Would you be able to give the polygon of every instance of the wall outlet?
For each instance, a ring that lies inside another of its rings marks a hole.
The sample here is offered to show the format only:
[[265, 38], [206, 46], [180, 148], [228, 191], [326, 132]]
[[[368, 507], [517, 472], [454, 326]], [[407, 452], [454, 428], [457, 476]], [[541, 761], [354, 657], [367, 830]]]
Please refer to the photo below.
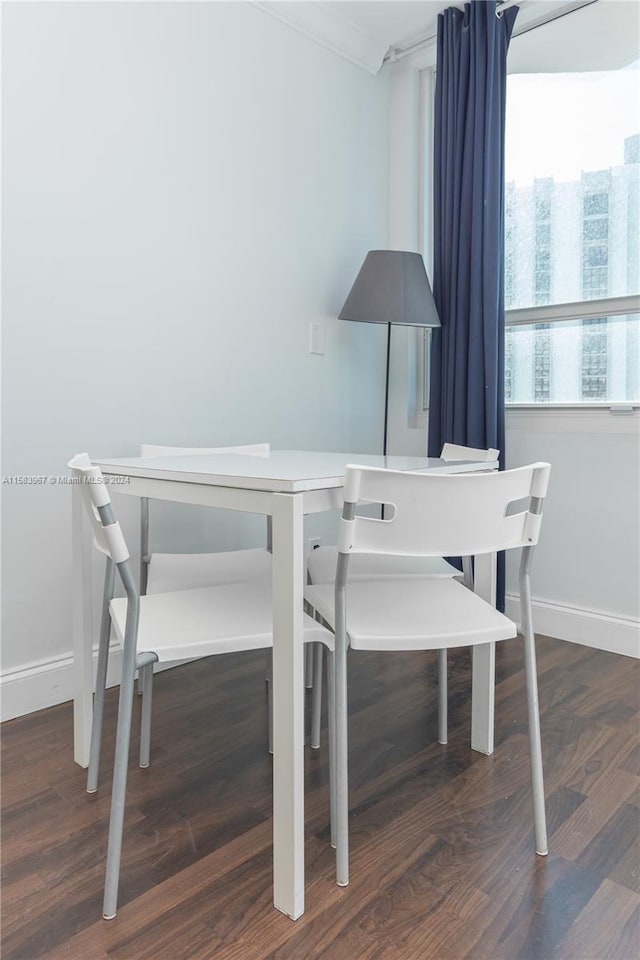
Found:
[[308, 541], [308, 554], [310, 554], [312, 550], [316, 549], [322, 545], [322, 538], [310, 538]]

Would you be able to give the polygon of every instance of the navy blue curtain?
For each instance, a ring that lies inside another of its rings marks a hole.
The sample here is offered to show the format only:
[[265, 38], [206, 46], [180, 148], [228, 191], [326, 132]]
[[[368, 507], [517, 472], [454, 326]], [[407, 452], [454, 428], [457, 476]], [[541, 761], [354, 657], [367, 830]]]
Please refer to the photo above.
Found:
[[[507, 50], [518, 8], [513, 6], [497, 16], [495, 0], [473, 0], [461, 10], [451, 7], [438, 16], [434, 145], [434, 259], [433, 292], [442, 327], [432, 332], [428, 454], [437, 457], [444, 442], [499, 449], [504, 464], [504, 147]], [[502, 561], [498, 570], [498, 607], [504, 610], [504, 575]]]

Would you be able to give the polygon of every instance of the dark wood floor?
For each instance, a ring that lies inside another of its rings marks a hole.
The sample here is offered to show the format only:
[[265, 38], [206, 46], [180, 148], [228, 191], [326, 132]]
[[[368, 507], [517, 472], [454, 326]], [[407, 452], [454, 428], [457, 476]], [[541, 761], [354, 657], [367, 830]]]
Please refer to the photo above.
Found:
[[[352, 884], [346, 889], [335, 887], [327, 827], [328, 807], [326, 735], [320, 751], [307, 750], [307, 913], [295, 924], [271, 908], [271, 762], [266, 752], [263, 655], [245, 654], [200, 661], [157, 676], [152, 767], [144, 772], [132, 764], [118, 918], [108, 923], [100, 919], [113, 739], [107, 738], [100, 793], [90, 798], [83, 791], [84, 773], [73, 764], [71, 710], [68, 703], [6, 724], [3, 729], [2, 960], [35, 960], [40, 957], [85, 960], [313, 960], [636, 960], [640, 954], [640, 856], [636, 847], [640, 822], [639, 662], [543, 638], [539, 644], [542, 723], [550, 836], [550, 857], [538, 858], [533, 850], [524, 693], [520, 641], [499, 647], [495, 753], [490, 759], [469, 751], [469, 659], [465, 650], [451, 656], [450, 744], [444, 748], [436, 743], [435, 655], [431, 654], [351, 655], [350, 710]], [[110, 692], [106, 728], [114, 728], [115, 691]]]

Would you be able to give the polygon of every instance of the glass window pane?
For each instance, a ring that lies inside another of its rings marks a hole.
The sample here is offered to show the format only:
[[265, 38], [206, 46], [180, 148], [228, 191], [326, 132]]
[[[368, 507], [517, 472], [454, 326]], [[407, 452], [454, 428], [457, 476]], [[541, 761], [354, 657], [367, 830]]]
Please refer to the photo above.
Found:
[[608, 265], [608, 254], [607, 247], [602, 244], [595, 244], [593, 245], [585, 246], [584, 253], [584, 257], [583, 261], [585, 266], [591, 267]]
[[510, 75], [508, 79], [506, 137], [505, 274], [505, 306], [510, 309], [640, 293], [640, 61], [619, 70], [596, 73]]
[[608, 238], [608, 220], [605, 218], [590, 218], [585, 220], [583, 228], [584, 241], [603, 239]]
[[506, 369], [505, 394], [507, 403], [559, 402], [564, 403], [587, 402], [640, 402], [640, 315], [622, 317], [607, 317], [549, 323], [507, 326], [505, 360]]
[[588, 194], [584, 197], [583, 208], [584, 217], [599, 216], [604, 216], [608, 214], [608, 195], [605, 191]]

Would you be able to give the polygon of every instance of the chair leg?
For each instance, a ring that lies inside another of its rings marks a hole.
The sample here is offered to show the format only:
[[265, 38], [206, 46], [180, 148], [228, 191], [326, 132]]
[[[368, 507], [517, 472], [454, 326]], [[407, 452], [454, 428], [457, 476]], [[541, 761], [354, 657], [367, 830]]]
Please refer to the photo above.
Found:
[[337, 642], [335, 653], [335, 759], [336, 783], [335, 787], [336, 809], [335, 817], [336, 827], [336, 881], [339, 886], [346, 886], [349, 882], [348, 802], [348, 728], [346, 643]]
[[473, 573], [472, 558], [468, 556], [462, 558], [463, 580], [464, 584], [468, 589], [473, 590], [474, 586], [473, 579]]
[[273, 755], [273, 669], [272, 665], [273, 661], [272, 650], [268, 649], [266, 655], [267, 659], [266, 668], [267, 704], [268, 720], [268, 752]]
[[327, 681], [328, 716], [329, 764], [330, 821], [330, 840], [332, 848], [336, 848], [336, 812], [337, 808], [336, 793], [336, 764], [335, 741], [335, 665], [334, 654], [331, 650], [327, 650], [326, 659]]
[[310, 690], [313, 687], [314, 675], [314, 668], [313, 645], [306, 644], [304, 649], [305, 665], [305, 687]]
[[322, 681], [323, 653], [324, 645], [319, 642], [314, 644], [313, 661], [312, 712], [311, 737], [311, 747], [317, 750], [320, 746], [321, 712], [322, 706]]
[[101, 638], [99, 647], [96, 686], [94, 700], [89, 763], [87, 777], [86, 792], [91, 794], [97, 791], [100, 758], [106, 684], [106, 679], [108, 664], [109, 635], [107, 632], [106, 643]]
[[106, 568], [99, 645], [95, 695], [94, 700], [89, 763], [86, 789], [87, 793], [95, 793], [97, 789], [101, 746], [101, 742], [109, 651], [109, 643], [111, 622], [109, 608], [109, 604], [113, 593], [115, 574], [115, 565], [108, 559]]
[[153, 663], [149, 663], [139, 669], [138, 687], [142, 687], [143, 698], [142, 704], [139, 767], [148, 769], [150, 762], [151, 727], [152, 709], [153, 683]]
[[112, 792], [103, 907], [103, 919], [112, 919], [116, 916], [125, 808], [128, 762], [132, 717], [134, 691], [136, 618], [128, 616], [125, 636], [122, 675], [120, 691]]
[[540, 855], [547, 855], [548, 851], [544, 788], [538, 694], [537, 673], [534, 635], [532, 631], [527, 631], [524, 638], [525, 671], [527, 694], [528, 715], [533, 804], [534, 810], [534, 827], [536, 852]]
[[438, 650], [438, 684], [439, 700], [438, 723], [439, 728], [438, 739], [440, 744], [447, 744], [448, 740], [448, 691], [447, 660], [447, 648]]

